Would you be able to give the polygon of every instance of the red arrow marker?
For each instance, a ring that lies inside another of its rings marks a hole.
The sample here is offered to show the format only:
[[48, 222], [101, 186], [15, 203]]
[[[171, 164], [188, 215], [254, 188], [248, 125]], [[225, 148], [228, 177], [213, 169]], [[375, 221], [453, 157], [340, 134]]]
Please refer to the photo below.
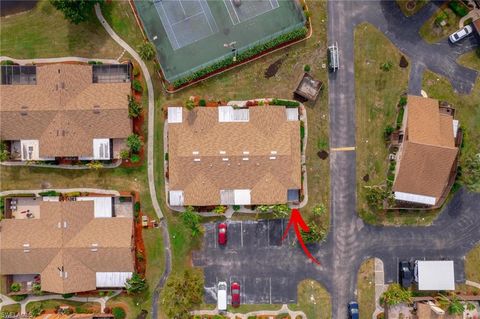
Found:
[[314, 258], [305, 245], [301, 236], [299, 225], [303, 231], [306, 232], [310, 232], [310, 230], [308, 226], [304, 221], [298, 209], [292, 209], [291, 214], [291, 216], [288, 224], [284, 232], [282, 239], [282, 242], [287, 236], [289, 230], [293, 223], [293, 225], [297, 238], [306, 255], [314, 262], [320, 266], [320, 262]]

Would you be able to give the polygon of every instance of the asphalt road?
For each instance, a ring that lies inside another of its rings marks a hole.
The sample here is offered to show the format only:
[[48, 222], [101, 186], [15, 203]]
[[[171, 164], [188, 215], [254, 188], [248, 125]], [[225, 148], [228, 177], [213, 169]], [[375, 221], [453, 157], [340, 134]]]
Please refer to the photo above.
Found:
[[[194, 253], [193, 264], [205, 269], [206, 302], [215, 302], [215, 285], [219, 280], [238, 281], [242, 286], [242, 303], [280, 303], [296, 301], [297, 283], [303, 279], [312, 278], [322, 283], [332, 295], [333, 318], [346, 318], [346, 304], [355, 298], [357, 270], [366, 258], [377, 257], [383, 260], [385, 267], [385, 283], [394, 282], [397, 277], [397, 261], [403, 259], [450, 259], [455, 261], [456, 281], [464, 281], [463, 259], [466, 253], [480, 241], [480, 194], [459, 190], [438, 218], [430, 227], [381, 227], [365, 225], [356, 212], [355, 151], [332, 152], [330, 156], [331, 184], [331, 228], [325, 243], [309, 247], [321, 265], [315, 265], [307, 259], [290, 234], [289, 244], [280, 244], [279, 239], [285, 226], [285, 221], [233, 222], [229, 225], [229, 244], [223, 249], [216, 245], [215, 224], [208, 224], [202, 250]], [[474, 38], [467, 39], [453, 47], [446, 40], [434, 45], [425, 44], [418, 34], [418, 29], [438, 6], [438, 2], [431, 2], [415, 16], [406, 19], [393, 1], [328, 1], [328, 41], [338, 43], [340, 55], [340, 69], [329, 77], [330, 143], [331, 148], [355, 146], [355, 100], [353, 30], [359, 23], [367, 21], [379, 28], [413, 63], [409, 91], [417, 95], [420, 91], [423, 72], [426, 68], [447, 77], [459, 92], [470, 92], [477, 75], [475, 71], [462, 67], [455, 62], [459, 55], [472, 49]]]

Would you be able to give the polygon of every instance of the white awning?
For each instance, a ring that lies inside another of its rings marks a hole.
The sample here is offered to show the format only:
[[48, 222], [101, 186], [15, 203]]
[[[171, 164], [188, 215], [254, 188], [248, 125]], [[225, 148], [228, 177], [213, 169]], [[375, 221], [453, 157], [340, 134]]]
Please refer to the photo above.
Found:
[[101, 288], [125, 287], [125, 285], [126, 281], [132, 277], [132, 272], [96, 272], [96, 287]]
[[168, 110], [168, 123], [182, 123], [182, 116], [183, 108], [181, 107], [169, 107]]
[[294, 108], [286, 108], [287, 121], [298, 121], [299, 119], [299, 115], [298, 108], [296, 107]]
[[218, 108], [219, 122], [248, 122], [249, 120], [249, 110], [248, 108], [244, 109], [234, 109], [233, 107], [229, 106], [219, 106]]
[[453, 261], [417, 261], [415, 274], [418, 281], [418, 290], [455, 290], [454, 267]]
[[411, 202], [429, 205], [435, 205], [436, 202], [436, 198], [434, 197], [422, 195], [408, 193], [402, 192], [395, 192], [394, 195], [396, 200], [406, 201]]
[[238, 189], [234, 190], [234, 201], [235, 205], [250, 205], [251, 203], [251, 190], [249, 189]]
[[184, 193], [185, 192], [181, 191], [176, 190], [178, 191], [169, 191], [169, 202], [171, 206], [183, 206], [184, 204]]
[[106, 138], [98, 138], [94, 139], [93, 140], [93, 159], [96, 160], [109, 160], [110, 158], [110, 139]]
[[112, 197], [77, 197], [76, 200], [79, 201], [94, 201], [94, 217], [97, 218], [111, 218], [113, 214], [112, 209]]

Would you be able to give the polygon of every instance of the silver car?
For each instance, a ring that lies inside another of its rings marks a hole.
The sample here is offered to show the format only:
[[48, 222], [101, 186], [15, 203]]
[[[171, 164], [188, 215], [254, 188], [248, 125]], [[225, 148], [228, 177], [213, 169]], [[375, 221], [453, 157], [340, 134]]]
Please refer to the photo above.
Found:
[[471, 25], [468, 25], [463, 28], [457, 31], [449, 36], [449, 39], [451, 43], [455, 43], [459, 41], [467, 36], [473, 32], [473, 29]]

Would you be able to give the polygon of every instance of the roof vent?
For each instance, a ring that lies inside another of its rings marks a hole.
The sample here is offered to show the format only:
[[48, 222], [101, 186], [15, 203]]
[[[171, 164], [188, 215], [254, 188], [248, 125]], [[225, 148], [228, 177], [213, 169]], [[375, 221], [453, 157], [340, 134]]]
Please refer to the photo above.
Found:
[[278, 152], [274, 150], [270, 152], [272, 155], [276, 155], [277, 153]]
[[192, 151], [193, 156], [194, 155], [198, 155], [199, 153], [199, 151]]
[[21, 112], [19, 113], [23, 116], [26, 116], [28, 113], [27, 114], [28, 106], [23, 105], [22, 107], [21, 105]]
[[275, 160], [276, 158], [276, 156], [270, 156], [269, 159], [271, 160]]
[[94, 105], [93, 108], [93, 113], [96, 114], [100, 114], [100, 106], [98, 105]]
[[229, 161], [229, 158], [222, 158], [222, 161]]
[[244, 156], [245, 155], [249, 155], [249, 151], [243, 151]]
[[30, 247], [29, 243], [25, 243], [24, 242], [23, 247], [26, 248]]
[[200, 158], [194, 158], [194, 162], [200, 162]]
[[91, 251], [93, 252], [97, 252], [98, 250], [98, 243], [92, 243], [91, 246]]
[[242, 159], [243, 161], [247, 161], [250, 159], [247, 157], [243, 157]]
[[221, 150], [218, 152], [222, 155], [226, 154], [226, 151]]
[[25, 253], [29, 253], [30, 251], [30, 249], [24, 249], [23, 252]]

